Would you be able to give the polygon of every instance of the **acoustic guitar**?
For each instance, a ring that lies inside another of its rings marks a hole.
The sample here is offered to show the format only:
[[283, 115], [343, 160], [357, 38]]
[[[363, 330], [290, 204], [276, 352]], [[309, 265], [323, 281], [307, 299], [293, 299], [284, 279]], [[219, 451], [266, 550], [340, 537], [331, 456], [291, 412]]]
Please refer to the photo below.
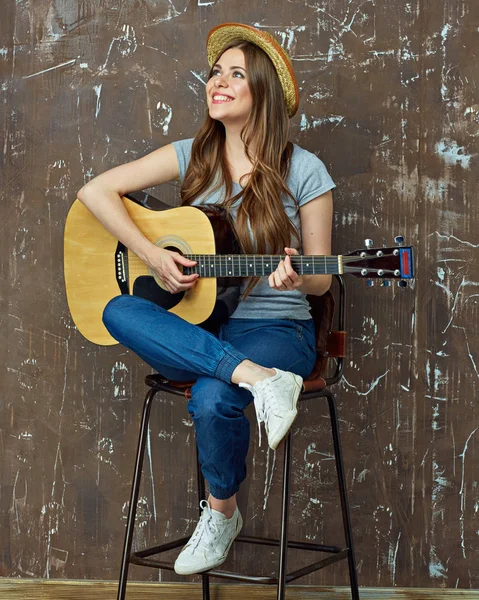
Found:
[[[64, 272], [68, 305], [74, 322], [81, 334], [91, 342], [102, 345], [112, 345], [118, 342], [110, 336], [102, 322], [102, 312], [109, 300], [120, 294], [134, 294], [148, 298], [195, 325], [202, 323], [212, 314], [217, 296], [217, 279], [223, 286], [239, 278], [255, 276], [268, 276], [285, 256], [278, 255], [245, 255], [239, 253], [234, 234], [223, 211], [217, 208], [187, 206], [160, 211], [152, 210], [124, 197], [123, 201], [131, 218], [146, 237], [159, 247], [174, 250], [197, 262], [196, 266], [182, 269], [185, 274], [198, 273], [199, 277], [194, 288], [183, 293], [170, 294], [156, 275], [134, 254], [112, 236], [79, 200], [75, 200], [68, 213], [64, 235]], [[291, 256], [292, 266], [298, 274], [349, 274], [367, 279], [398, 280], [402, 282], [413, 278], [413, 250], [409, 245], [390, 248], [367, 248], [344, 255], [330, 256]]]

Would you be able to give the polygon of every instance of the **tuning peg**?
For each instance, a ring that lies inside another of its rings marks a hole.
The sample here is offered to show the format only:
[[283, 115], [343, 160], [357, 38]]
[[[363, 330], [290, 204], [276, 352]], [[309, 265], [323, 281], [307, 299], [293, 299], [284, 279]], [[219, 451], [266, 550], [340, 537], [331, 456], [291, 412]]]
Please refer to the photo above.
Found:
[[394, 242], [398, 245], [401, 246], [404, 244], [404, 236], [397, 236], [394, 238]]
[[365, 241], [364, 239], [364, 244], [368, 249], [373, 247], [373, 241], [370, 239], [366, 239]]
[[373, 287], [374, 285], [374, 281], [372, 279], [368, 279], [366, 282], [367, 286], [369, 287]]
[[401, 281], [398, 281], [398, 286], [401, 287], [407, 287], [408, 285], [407, 281], [403, 280], [399, 280]]
[[390, 280], [384, 280], [382, 284], [385, 287], [390, 287], [391, 283]]

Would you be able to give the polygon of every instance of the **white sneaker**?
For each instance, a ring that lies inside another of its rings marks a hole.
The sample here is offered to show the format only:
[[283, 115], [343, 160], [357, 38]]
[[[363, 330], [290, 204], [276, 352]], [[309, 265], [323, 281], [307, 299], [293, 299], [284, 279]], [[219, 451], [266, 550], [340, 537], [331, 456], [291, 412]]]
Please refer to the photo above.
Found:
[[259, 445], [261, 445], [261, 423], [264, 422], [270, 448], [275, 450], [289, 430], [297, 415], [297, 401], [302, 388], [303, 379], [298, 375], [275, 368], [276, 374], [271, 377], [257, 383], [252, 386], [245, 383], [239, 383], [239, 386], [248, 389], [253, 395], [259, 429]]
[[232, 517], [228, 520], [224, 514], [211, 508], [207, 500], [202, 500], [199, 506], [203, 509], [200, 519], [192, 536], [179, 555], [174, 565], [174, 569], [177, 574], [188, 575], [203, 572], [219, 566], [226, 560], [229, 549], [242, 528], [243, 523], [241, 515], [237, 507]]

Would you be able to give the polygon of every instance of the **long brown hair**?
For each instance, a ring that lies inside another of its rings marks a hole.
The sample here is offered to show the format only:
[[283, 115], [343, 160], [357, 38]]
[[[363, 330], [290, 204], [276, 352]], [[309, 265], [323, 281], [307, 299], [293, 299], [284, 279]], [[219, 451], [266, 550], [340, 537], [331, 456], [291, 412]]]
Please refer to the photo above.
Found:
[[[251, 112], [241, 133], [241, 137], [245, 145], [245, 152], [253, 167], [244, 189], [233, 197], [233, 183], [225, 152], [225, 130], [223, 124], [207, 115], [193, 142], [191, 158], [181, 190], [182, 205], [190, 205], [197, 198], [206, 193], [210, 194], [224, 186], [225, 196], [222, 205], [229, 211], [241, 196], [241, 203], [238, 209], [235, 226], [237, 237], [243, 252], [249, 254], [282, 253], [285, 246], [291, 246], [292, 235], [299, 241], [298, 232], [289, 219], [283, 205], [282, 194], [289, 196], [296, 202], [286, 184], [293, 148], [293, 144], [288, 140], [289, 119], [281, 85], [274, 66], [266, 53], [254, 44], [240, 40], [226, 46], [221, 54], [230, 48], [237, 48], [243, 50], [253, 102]], [[246, 297], [259, 280], [257, 276], [249, 282], [244, 295]], [[250, 148], [255, 148], [254, 156]], [[248, 227], [248, 223], [252, 233], [252, 239]]]

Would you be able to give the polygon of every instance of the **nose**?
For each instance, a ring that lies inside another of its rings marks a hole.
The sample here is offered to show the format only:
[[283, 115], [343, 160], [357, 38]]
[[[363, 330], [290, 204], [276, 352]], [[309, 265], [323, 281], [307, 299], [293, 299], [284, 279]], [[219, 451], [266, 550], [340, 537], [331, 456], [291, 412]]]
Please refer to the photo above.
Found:
[[227, 82], [223, 74], [222, 76], [217, 76], [214, 81], [215, 88], [216, 87], [223, 86], [223, 87], [227, 85]]

